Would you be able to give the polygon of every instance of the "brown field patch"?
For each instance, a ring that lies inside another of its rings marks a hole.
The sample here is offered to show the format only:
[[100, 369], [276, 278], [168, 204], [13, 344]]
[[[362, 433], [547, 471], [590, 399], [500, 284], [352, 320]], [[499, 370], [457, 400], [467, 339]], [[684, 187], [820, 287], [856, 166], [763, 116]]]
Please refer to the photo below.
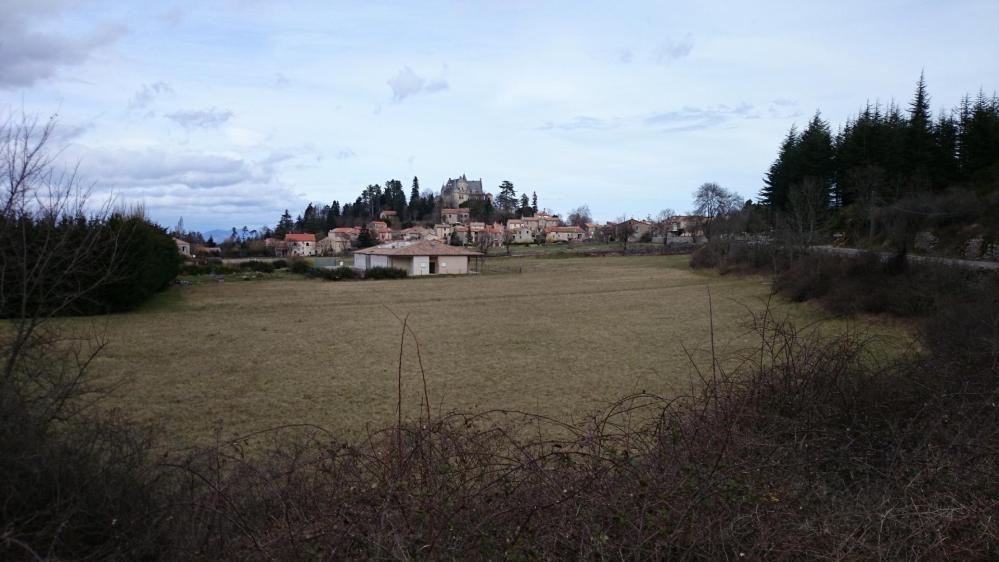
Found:
[[[713, 292], [716, 340], [721, 348], [736, 349], [754, 342], [746, 330], [747, 309], [762, 310], [769, 286], [759, 278], [720, 277], [686, 269], [686, 256], [545, 259], [513, 257], [504, 262], [524, 273], [363, 282], [327, 282], [282, 276], [260, 281], [232, 281], [174, 287], [145, 309], [101, 320], [111, 342], [96, 369], [125, 381], [110, 401], [137, 420], [162, 425], [166, 442], [180, 446], [208, 441], [216, 424], [223, 423], [226, 433], [243, 433], [289, 423], [314, 423], [350, 437], [392, 422], [395, 416], [397, 373], [401, 325], [393, 314], [406, 318], [418, 337], [434, 411], [501, 408], [533, 411], [566, 419], [579, 417], [625, 394], [641, 390], [669, 395], [690, 387], [692, 370], [681, 345], [704, 349], [709, 341], [707, 287]], [[407, 340], [403, 363], [403, 413], [414, 418], [420, 410], [422, 385], [413, 341]], [[778, 310], [810, 321], [820, 316], [812, 306], [780, 304]]]

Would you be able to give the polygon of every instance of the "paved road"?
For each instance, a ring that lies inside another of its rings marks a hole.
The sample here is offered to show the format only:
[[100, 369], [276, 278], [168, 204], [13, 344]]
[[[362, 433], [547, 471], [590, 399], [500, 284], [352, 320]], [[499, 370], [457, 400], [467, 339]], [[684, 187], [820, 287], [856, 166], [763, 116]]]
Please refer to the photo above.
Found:
[[[999, 262], [935, 257], [909, 254], [908, 259], [915, 263], [925, 263], [957, 267], [980, 270], [999, 270]], [[830, 246], [814, 246], [813, 249], [825, 252], [850, 256], [857, 256], [865, 253], [869, 253], [869, 251], [852, 248], [846, 248]], [[892, 254], [885, 252], [878, 252], [884, 259], [892, 257]]]

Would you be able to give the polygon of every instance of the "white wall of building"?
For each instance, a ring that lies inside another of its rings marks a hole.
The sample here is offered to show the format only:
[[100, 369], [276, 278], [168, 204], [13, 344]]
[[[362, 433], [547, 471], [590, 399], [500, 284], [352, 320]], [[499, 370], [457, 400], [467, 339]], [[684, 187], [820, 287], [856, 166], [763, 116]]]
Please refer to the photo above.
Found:
[[430, 275], [429, 264], [429, 256], [414, 256], [412, 259], [412, 268], [409, 273], [412, 275]]
[[438, 273], [443, 274], [466, 274], [468, 271], [468, 256], [438, 256]]

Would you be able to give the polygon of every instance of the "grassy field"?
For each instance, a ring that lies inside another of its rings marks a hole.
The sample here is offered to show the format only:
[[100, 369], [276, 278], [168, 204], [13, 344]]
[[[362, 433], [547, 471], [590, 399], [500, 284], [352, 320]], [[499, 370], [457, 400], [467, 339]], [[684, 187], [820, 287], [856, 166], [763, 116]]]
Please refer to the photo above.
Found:
[[[652, 257], [549, 258], [507, 258], [503, 263], [523, 273], [460, 276], [389, 281], [325, 282], [280, 274], [246, 282], [234, 275], [225, 283], [203, 283], [174, 287], [140, 311], [102, 319], [110, 344], [95, 368], [124, 381], [112, 401], [135, 419], [162, 425], [166, 441], [179, 446], [208, 441], [216, 424], [223, 423], [226, 434], [248, 432], [287, 423], [314, 423], [350, 437], [394, 420], [402, 317], [406, 317], [419, 340], [433, 410], [506, 408], [532, 411], [568, 419], [593, 411], [621, 395], [639, 390], [668, 394], [690, 388], [692, 369], [682, 347], [705, 350], [709, 341], [708, 286], [713, 296], [716, 339], [722, 349], [737, 349], [754, 342], [745, 327], [749, 309], [761, 310], [769, 289], [760, 278], [721, 277], [687, 269], [687, 256]], [[406, 416], [418, 415], [422, 386], [415, 345], [408, 338], [403, 355], [403, 405]], [[812, 306], [780, 304], [777, 308], [807, 322], [820, 317]]]

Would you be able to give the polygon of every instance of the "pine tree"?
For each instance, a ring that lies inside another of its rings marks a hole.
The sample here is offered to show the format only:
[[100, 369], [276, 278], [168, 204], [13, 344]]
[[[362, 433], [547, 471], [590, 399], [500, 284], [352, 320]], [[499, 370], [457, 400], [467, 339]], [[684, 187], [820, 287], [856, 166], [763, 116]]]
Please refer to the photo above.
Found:
[[409, 202], [409, 216], [410, 220], [419, 220], [423, 213], [422, 204], [418, 179], [415, 175], [412, 181], [412, 185]]
[[511, 215], [516, 211], [517, 199], [514, 186], [511, 181], [504, 180], [499, 187], [499, 193], [496, 199], [496, 204], [499, 211], [504, 214]]
[[367, 228], [362, 228], [359, 234], [357, 243], [359, 248], [365, 248], [370, 247], [375, 245], [375, 242], [370, 232]]
[[294, 226], [291, 216], [287, 208], [282, 215], [274, 231], [274, 236], [283, 239], [285, 235], [293, 230]]
[[339, 205], [335, 200], [333, 203], [325, 208], [325, 215], [324, 228], [326, 232], [335, 228], [336, 228], [336, 223], [339, 213]]
[[[817, 111], [801, 135], [796, 149], [797, 155], [793, 162], [796, 169], [792, 169], [790, 189], [793, 190], [802, 188], [808, 180], [818, 183], [822, 194], [823, 206], [827, 207], [830, 203], [835, 175], [835, 166], [832, 136], [828, 123], [821, 119], [821, 113]], [[789, 191], [789, 201], [791, 196]]]
[[532, 192], [531, 206], [532, 210], [532, 216], [537, 214], [538, 210], [538, 201], [536, 192]]
[[781, 212], [786, 210], [790, 186], [793, 181], [792, 175], [796, 166], [793, 160], [796, 158], [799, 141], [799, 136], [795, 126], [792, 126], [780, 147], [778, 156], [766, 174], [764, 180], [764, 186], [760, 193], [760, 200], [762, 204], [768, 206], [773, 211]]
[[934, 141], [932, 157], [929, 163], [930, 175], [933, 180], [933, 190], [940, 191], [954, 184], [959, 180], [960, 174], [958, 155], [959, 131], [958, 121], [952, 116], [948, 116], [942, 110], [934, 128]]
[[933, 181], [929, 175], [929, 169], [934, 150], [934, 133], [932, 129], [929, 98], [926, 87], [924, 75], [921, 73], [913, 99], [910, 103], [908, 119], [905, 129], [905, 139], [904, 154], [905, 166], [909, 176], [908, 183], [914, 188], [918, 189], [924, 186], [928, 187]]

